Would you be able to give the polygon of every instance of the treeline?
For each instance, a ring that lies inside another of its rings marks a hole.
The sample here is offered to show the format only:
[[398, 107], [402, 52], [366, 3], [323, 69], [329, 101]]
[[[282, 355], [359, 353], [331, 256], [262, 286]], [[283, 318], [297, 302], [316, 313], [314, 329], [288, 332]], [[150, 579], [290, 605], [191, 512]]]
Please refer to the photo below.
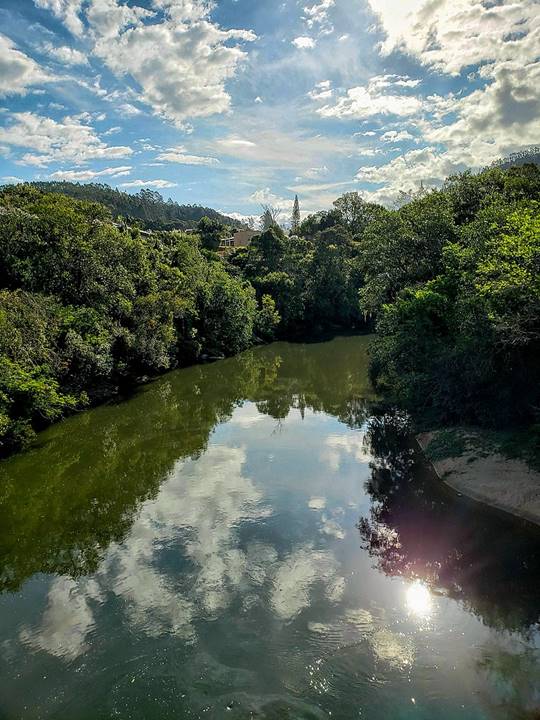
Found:
[[148, 230], [169, 230], [194, 228], [200, 219], [205, 217], [231, 227], [242, 227], [241, 223], [212, 209], [196, 205], [180, 205], [170, 199], [166, 201], [159, 192], [144, 188], [135, 194], [123, 192], [101, 183], [89, 183], [83, 184], [64, 181], [33, 182], [32, 185], [45, 192], [61, 193], [75, 199], [101, 203], [107, 207], [115, 217], [125, 218], [129, 224], [137, 224]]
[[241, 278], [232, 276], [216, 256], [201, 249], [197, 237], [176, 232], [142, 235], [135, 229], [117, 229], [104, 205], [74, 200], [58, 193], [45, 193], [30, 185], [0, 188], [0, 448], [3, 454], [26, 445], [39, 428], [73, 410], [117, 392], [119, 388], [143, 377], [209, 356], [231, 355], [247, 348], [258, 334], [270, 337], [279, 318], [270, 298], [263, 298], [259, 309], [253, 288]]
[[236, 354], [258, 340], [299, 337], [343, 328], [376, 330], [371, 357], [371, 375], [378, 390], [395, 403], [410, 410], [427, 423], [475, 423], [500, 426], [522, 423], [540, 427], [540, 170], [532, 163], [508, 168], [492, 167], [476, 175], [466, 173], [449, 179], [440, 190], [423, 191], [397, 211], [364, 201], [358, 193], [348, 193], [334, 202], [332, 210], [309, 216], [288, 236], [275, 222], [251, 242], [222, 260], [214, 251], [224, 230], [219, 220], [204, 219], [193, 236], [176, 231], [142, 234], [135, 228], [115, 226], [108, 208], [27, 185], [0, 188], [0, 453], [26, 445], [37, 428], [143, 377], [205, 358]]
[[449, 179], [440, 190], [420, 191], [413, 200], [396, 211], [363, 201], [359, 193], [348, 193], [334, 203], [334, 209], [308, 217], [289, 238], [277, 226], [266, 231], [247, 249], [238, 250], [230, 261], [252, 284], [260, 297], [265, 293], [274, 299], [281, 318], [280, 332], [289, 335], [295, 331], [333, 326], [359, 327], [371, 321], [377, 331], [372, 352], [371, 372], [377, 388], [392, 400], [430, 422], [453, 422], [503, 426], [520, 423], [540, 423], [540, 171], [533, 163], [503, 169], [495, 166], [476, 175], [466, 173]]

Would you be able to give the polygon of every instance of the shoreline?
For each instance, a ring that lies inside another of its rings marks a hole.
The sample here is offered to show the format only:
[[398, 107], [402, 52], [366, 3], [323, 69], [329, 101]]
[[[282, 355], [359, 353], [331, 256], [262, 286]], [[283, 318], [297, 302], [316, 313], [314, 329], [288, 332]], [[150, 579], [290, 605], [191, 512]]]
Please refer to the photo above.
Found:
[[510, 458], [498, 452], [492, 451], [478, 451], [478, 441], [481, 437], [481, 433], [469, 430], [464, 437], [465, 447], [458, 453], [449, 453], [447, 457], [430, 457], [430, 447], [439, 436], [441, 431], [424, 432], [416, 435], [417, 443], [439, 479], [455, 491], [472, 499], [540, 526], [540, 472], [532, 468], [522, 459]]

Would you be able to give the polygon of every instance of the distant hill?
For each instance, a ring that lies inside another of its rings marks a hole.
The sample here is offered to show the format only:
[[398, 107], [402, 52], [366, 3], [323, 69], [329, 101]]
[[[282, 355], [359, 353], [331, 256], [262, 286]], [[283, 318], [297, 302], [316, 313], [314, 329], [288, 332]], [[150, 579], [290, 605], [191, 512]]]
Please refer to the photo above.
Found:
[[63, 181], [49, 182], [35, 182], [31, 184], [46, 192], [54, 192], [64, 194], [75, 199], [99, 202], [110, 209], [114, 217], [121, 216], [132, 222], [136, 222], [146, 229], [158, 230], [186, 229], [195, 227], [198, 221], [205, 216], [230, 226], [243, 228], [248, 227], [235, 219], [224, 215], [212, 209], [197, 205], [181, 205], [169, 199], [166, 202], [159, 192], [148, 189], [141, 189], [137, 194], [131, 194], [117, 190], [105, 184], [97, 183], [82, 184]]
[[494, 162], [493, 165], [502, 169], [507, 169], [513, 166], [521, 166], [525, 164], [534, 164], [540, 166], [540, 147], [534, 146], [525, 150], [510, 154], [510, 155]]

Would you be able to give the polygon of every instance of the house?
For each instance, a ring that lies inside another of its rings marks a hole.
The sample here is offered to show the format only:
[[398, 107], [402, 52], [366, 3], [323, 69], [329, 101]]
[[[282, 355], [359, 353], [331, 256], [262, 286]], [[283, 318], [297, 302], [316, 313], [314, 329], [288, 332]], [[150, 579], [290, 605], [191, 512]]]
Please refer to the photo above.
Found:
[[243, 247], [247, 247], [250, 245], [253, 238], [260, 233], [259, 231], [247, 230], [236, 230], [232, 236], [221, 240], [219, 250], [222, 252]]

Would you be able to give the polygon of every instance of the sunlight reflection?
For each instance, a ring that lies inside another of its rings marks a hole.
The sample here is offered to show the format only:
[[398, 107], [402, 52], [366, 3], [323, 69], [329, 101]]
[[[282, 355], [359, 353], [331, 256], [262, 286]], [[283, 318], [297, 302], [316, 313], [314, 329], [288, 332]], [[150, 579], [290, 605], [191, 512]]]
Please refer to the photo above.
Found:
[[416, 581], [408, 587], [406, 591], [406, 601], [407, 607], [410, 613], [420, 618], [426, 618], [430, 616], [432, 611], [432, 598], [429, 589], [419, 581]]

